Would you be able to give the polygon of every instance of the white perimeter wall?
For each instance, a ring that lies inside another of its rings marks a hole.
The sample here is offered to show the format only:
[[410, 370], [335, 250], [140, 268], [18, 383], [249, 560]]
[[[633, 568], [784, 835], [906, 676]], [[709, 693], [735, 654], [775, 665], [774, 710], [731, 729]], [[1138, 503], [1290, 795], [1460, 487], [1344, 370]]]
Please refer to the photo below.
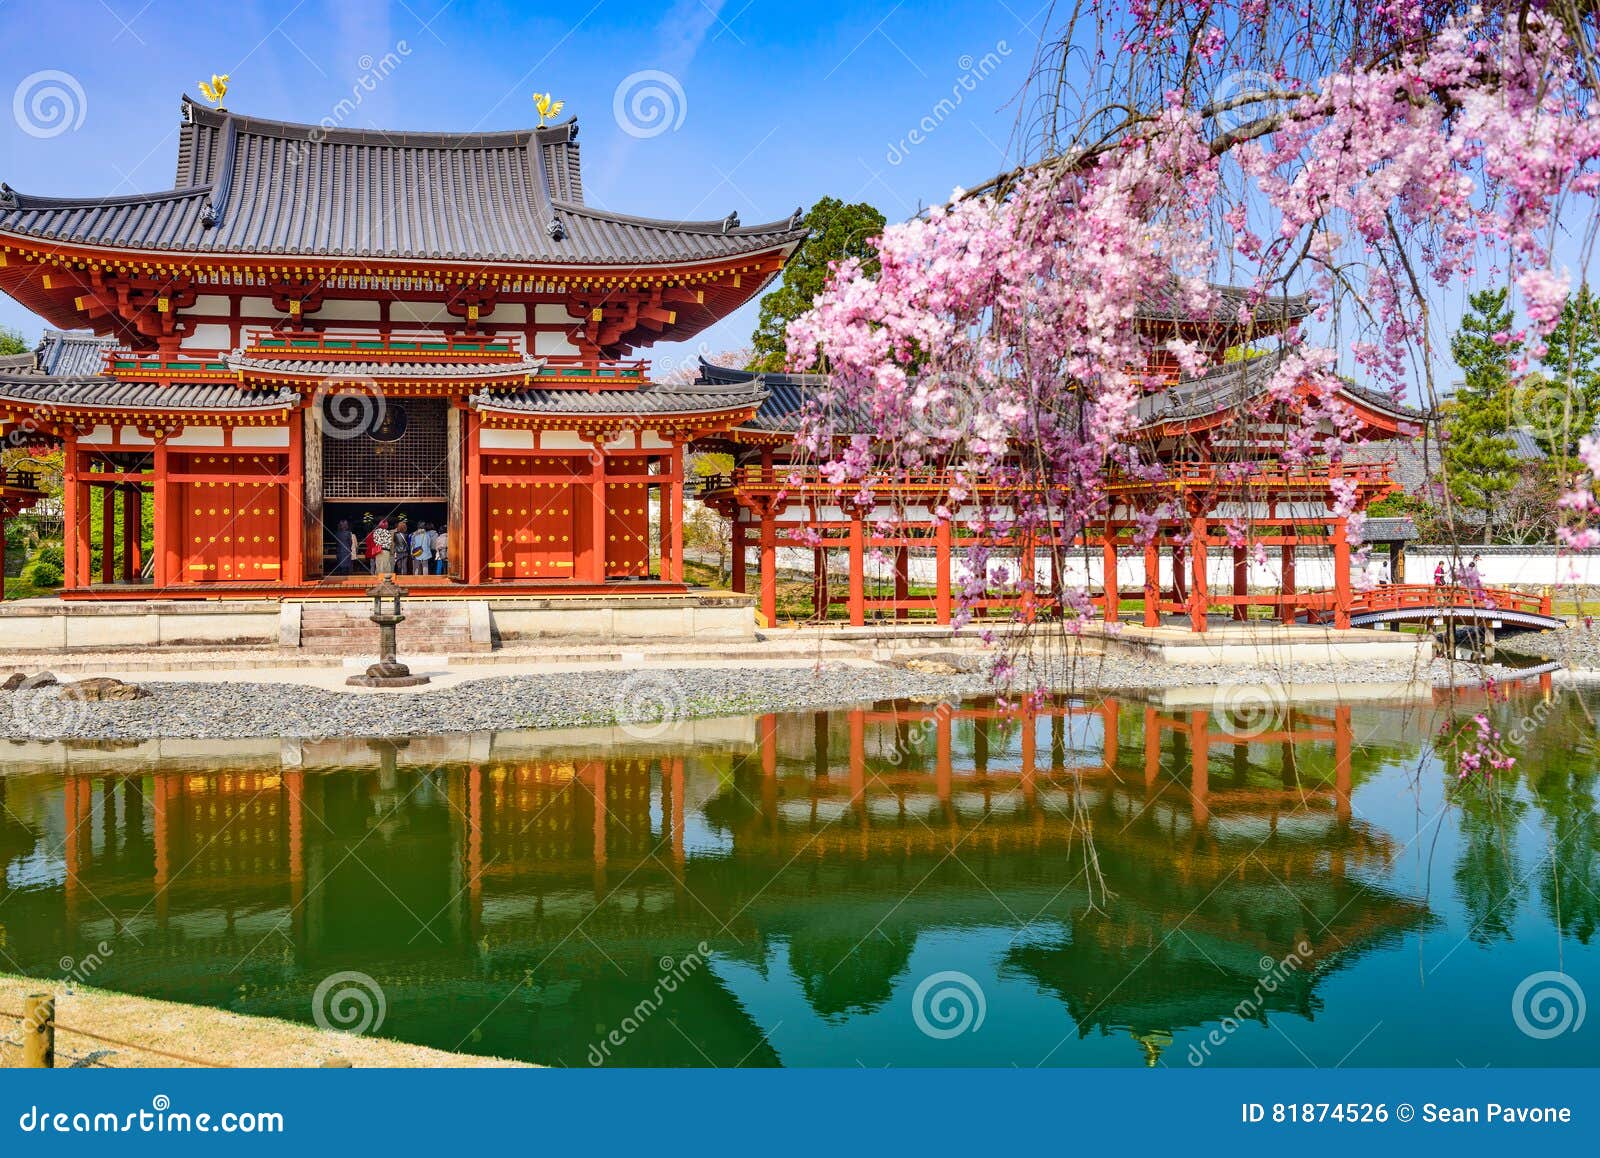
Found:
[[[1463, 566], [1478, 552], [1481, 581], [1490, 586], [1600, 586], [1600, 551], [1560, 557], [1554, 548], [1476, 548], [1462, 547], [1459, 557]], [[1331, 553], [1303, 546], [1296, 552], [1296, 586], [1303, 590], [1328, 589], [1334, 585]], [[1456, 554], [1447, 548], [1416, 545], [1406, 550], [1405, 578], [1408, 583], [1431, 583], [1436, 564], [1442, 559], [1450, 569]], [[1079, 549], [1070, 553], [1065, 578], [1069, 586], [1100, 590], [1102, 565], [1099, 549], [1087, 553]], [[1233, 579], [1232, 551], [1225, 546], [1208, 554], [1209, 585], [1214, 592], [1231, 591]], [[1269, 548], [1265, 565], [1250, 562], [1249, 585], [1255, 589], [1277, 589], [1281, 583], [1278, 548]], [[1133, 595], [1144, 585], [1143, 556], [1119, 554], [1119, 588]], [[777, 551], [779, 570], [810, 573], [814, 561], [810, 549], [785, 547]], [[927, 555], [913, 554], [908, 568], [913, 585], [933, 585], [936, 561]], [[1390, 582], [1387, 547], [1374, 547], [1368, 565], [1374, 582]], [[869, 551], [866, 571], [874, 581], [892, 582], [892, 559], [874, 559]], [[844, 550], [830, 550], [830, 570], [842, 574], [846, 564]], [[1041, 554], [1036, 571], [1040, 583], [1050, 582], [1050, 559]], [[1015, 578], [1016, 564], [1013, 559], [990, 559], [991, 575], [1004, 566]], [[759, 550], [749, 549], [746, 562], [752, 577], [759, 573]], [[1161, 582], [1165, 587], [1171, 583], [1171, 558], [1164, 555], [1161, 562]], [[958, 549], [953, 565], [958, 580], [967, 573], [963, 553]]]

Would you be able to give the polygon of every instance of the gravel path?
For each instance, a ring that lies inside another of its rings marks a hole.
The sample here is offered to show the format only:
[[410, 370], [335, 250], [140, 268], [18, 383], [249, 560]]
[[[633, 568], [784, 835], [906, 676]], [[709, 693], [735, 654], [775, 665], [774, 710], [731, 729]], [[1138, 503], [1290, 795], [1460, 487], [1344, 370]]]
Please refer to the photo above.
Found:
[[1529, 633], [1508, 638], [1499, 643], [1499, 652], [1508, 662], [1535, 661], [1547, 655], [1551, 660], [1561, 661], [1570, 669], [1600, 669], [1600, 621], [1591, 627], [1580, 623], [1560, 630], [1540, 633]]
[[[391, 736], [624, 724], [819, 708], [903, 698], [932, 699], [978, 695], [994, 690], [980, 660], [970, 656], [930, 657], [908, 668], [837, 664], [791, 668], [650, 668], [488, 678], [430, 692], [350, 695], [290, 683], [144, 683], [151, 695], [135, 701], [86, 703], [63, 697], [59, 688], [0, 694], [0, 738], [118, 740], [176, 737], [201, 738]], [[1271, 667], [1190, 668], [1123, 659], [1081, 660], [1068, 681], [1058, 669], [1050, 680], [1059, 689], [1132, 691], [1164, 688], [1341, 685], [1448, 681], [1452, 669], [1440, 660], [1424, 671], [1405, 663]], [[1476, 687], [1486, 669], [1459, 662], [1453, 667], [1456, 682]], [[1500, 677], [1509, 669], [1487, 669]]]

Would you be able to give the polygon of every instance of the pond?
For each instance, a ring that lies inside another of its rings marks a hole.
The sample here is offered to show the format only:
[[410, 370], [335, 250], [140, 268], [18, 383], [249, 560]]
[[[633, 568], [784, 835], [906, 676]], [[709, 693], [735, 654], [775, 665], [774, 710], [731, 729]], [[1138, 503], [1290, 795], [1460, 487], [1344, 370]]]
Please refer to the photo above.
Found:
[[[1576, 1024], [1584, 995], [1599, 996], [1600, 826], [1594, 717], [1600, 695], [1546, 689], [1406, 702], [1289, 706], [1272, 696], [1218, 699], [1210, 690], [1004, 712], [989, 702], [884, 704], [852, 710], [711, 720], [669, 727], [435, 737], [404, 742], [170, 741], [122, 746], [5, 745], [0, 783], [0, 969], [154, 997], [373, 1032], [431, 1046], [560, 1065], [1560, 1066], [1600, 1064], [1600, 1026]], [[1493, 780], [1468, 775], [1445, 734], [1484, 712], [1518, 764]]]

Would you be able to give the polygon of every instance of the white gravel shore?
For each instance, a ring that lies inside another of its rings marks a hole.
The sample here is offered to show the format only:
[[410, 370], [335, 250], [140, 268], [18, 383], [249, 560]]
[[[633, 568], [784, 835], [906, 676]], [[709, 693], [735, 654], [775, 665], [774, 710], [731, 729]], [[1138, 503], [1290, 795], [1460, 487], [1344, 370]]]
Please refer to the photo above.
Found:
[[[287, 738], [412, 736], [444, 733], [607, 725], [825, 708], [898, 699], [962, 698], [994, 693], [996, 687], [980, 661], [968, 656], [954, 662], [924, 661], [908, 667], [834, 663], [789, 667], [648, 667], [489, 678], [400, 695], [350, 694], [290, 683], [234, 682], [149, 682], [147, 698], [121, 702], [78, 702], [54, 688], [0, 694], [0, 739], [138, 740], [158, 737], [239, 738], [277, 736]], [[1487, 674], [1503, 680], [1512, 670], [1436, 660], [1429, 668], [1398, 664], [1191, 667], [1095, 656], [1049, 674], [1047, 681], [1054, 689], [1084, 694], [1204, 687], [1227, 689], [1258, 686], [1339, 688], [1369, 685], [1480, 685]]]

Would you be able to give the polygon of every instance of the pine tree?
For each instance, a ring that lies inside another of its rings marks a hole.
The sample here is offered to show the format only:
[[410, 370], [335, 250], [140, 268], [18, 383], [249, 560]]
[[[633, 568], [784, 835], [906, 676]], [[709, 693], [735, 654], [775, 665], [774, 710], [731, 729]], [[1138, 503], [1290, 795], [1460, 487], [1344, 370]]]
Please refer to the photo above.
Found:
[[1520, 410], [1542, 448], [1550, 457], [1550, 465], [1557, 478], [1565, 480], [1575, 472], [1578, 441], [1593, 432], [1600, 414], [1600, 302], [1585, 285], [1567, 300], [1560, 319], [1548, 340], [1548, 351], [1540, 361], [1546, 372], [1540, 384], [1519, 390]]
[[1513, 319], [1505, 288], [1474, 293], [1469, 300], [1470, 310], [1451, 342], [1451, 350], [1463, 373], [1463, 381], [1445, 407], [1445, 437], [1442, 452], [1446, 481], [1452, 496], [1462, 507], [1483, 517], [1485, 543], [1491, 541], [1496, 501], [1516, 484], [1520, 471], [1511, 437], [1513, 390], [1510, 363], [1521, 346], [1512, 340], [1494, 338], [1510, 333]]
[[824, 285], [832, 265], [852, 256], [858, 258], [869, 275], [876, 274], [879, 266], [876, 250], [867, 242], [881, 234], [887, 222], [883, 214], [866, 202], [848, 203], [826, 196], [813, 205], [802, 221], [811, 234], [784, 270], [780, 286], [762, 298], [758, 326], [753, 337], [754, 357], [749, 368], [766, 371], [782, 371], [786, 360], [785, 332], [788, 322], [808, 309]]

